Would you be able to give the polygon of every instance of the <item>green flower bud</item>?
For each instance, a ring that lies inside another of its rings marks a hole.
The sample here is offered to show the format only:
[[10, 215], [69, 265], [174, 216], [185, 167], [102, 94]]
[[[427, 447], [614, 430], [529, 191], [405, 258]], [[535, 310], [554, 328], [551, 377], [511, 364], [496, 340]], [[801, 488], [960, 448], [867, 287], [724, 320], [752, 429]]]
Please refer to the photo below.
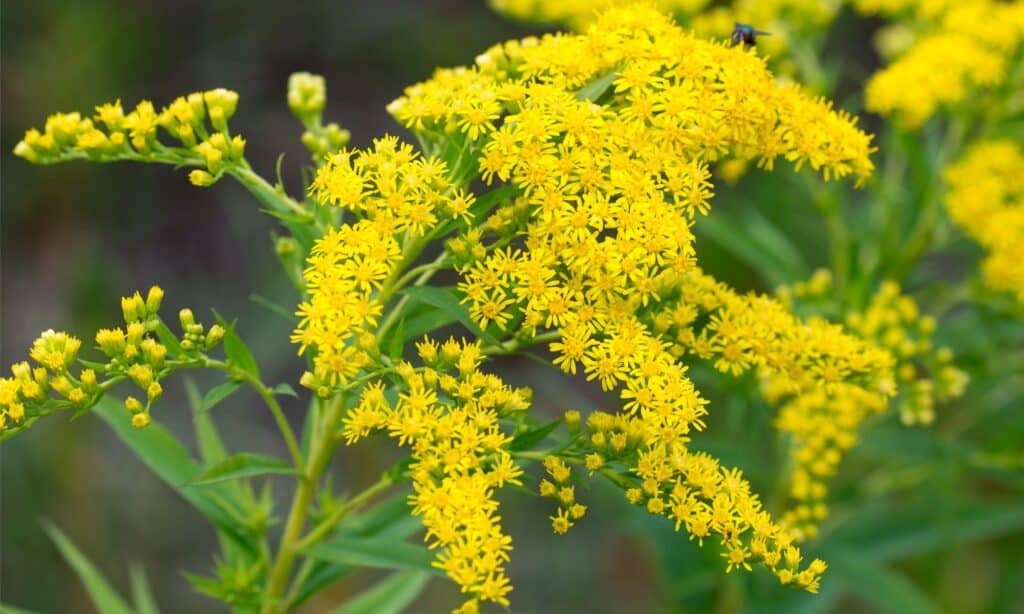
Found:
[[179, 313], [179, 321], [181, 325], [182, 329], [187, 331], [188, 328], [194, 324], [194, 317], [192, 311], [187, 308], [183, 308]]
[[324, 77], [306, 72], [293, 73], [289, 78], [287, 98], [289, 107], [294, 115], [305, 124], [316, 123], [326, 104], [326, 86]]

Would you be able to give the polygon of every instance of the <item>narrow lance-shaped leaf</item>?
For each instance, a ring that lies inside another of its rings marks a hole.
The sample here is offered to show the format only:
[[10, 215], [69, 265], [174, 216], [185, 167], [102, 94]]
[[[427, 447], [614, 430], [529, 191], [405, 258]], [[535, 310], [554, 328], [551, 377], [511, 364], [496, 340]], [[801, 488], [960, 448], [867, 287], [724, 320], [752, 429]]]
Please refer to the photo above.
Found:
[[92, 602], [98, 611], [107, 614], [132, 614], [132, 610], [97, 568], [84, 556], [64, 533], [54, 525], [44, 520], [43, 527], [62, 554], [63, 558], [70, 564], [84, 584]]
[[415, 570], [406, 570], [397, 572], [357, 595], [345, 605], [335, 610], [333, 614], [399, 614], [415, 600], [430, 579], [430, 575], [424, 572]]
[[231, 380], [218, 385], [208, 391], [204, 396], [199, 405], [199, 412], [204, 413], [209, 411], [222, 401], [240, 388], [242, 382]]
[[346, 536], [334, 540], [315, 545], [304, 551], [307, 556], [340, 564], [356, 566], [397, 569], [416, 569], [433, 573], [440, 573], [431, 564], [434, 558], [432, 553], [422, 546], [390, 539], [370, 538], [358, 538]]
[[416, 300], [435, 306], [453, 316], [478, 337], [491, 344], [498, 345], [500, 341], [479, 327], [472, 319], [469, 314], [469, 310], [460, 302], [458, 297], [451, 288], [442, 288], [426, 286], [414, 286], [401, 289], [401, 292]]
[[215, 311], [214, 313], [218, 322], [226, 330], [223, 340], [223, 345], [225, 354], [229, 362], [243, 371], [259, 379], [259, 371], [257, 362], [247, 346], [238, 335], [234, 327], [234, 323], [227, 323], [222, 316]]
[[244, 505], [232, 495], [232, 490], [221, 485], [205, 486], [201, 488], [181, 485], [192, 480], [201, 472], [201, 468], [178, 441], [160, 425], [155, 422], [144, 429], [137, 429], [131, 425], [129, 413], [112, 397], [105, 397], [97, 403], [94, 412], [102, 418], [151, 470], [178, 492], [206, 517], [226, 536], [247, 551], [256, 552], [257, 546], [253, 539], [244, 532], [241, 520], [244, 516]]
[[133, 600], [136, 614], [160, 614], [144, 571], [142, 567], [137, 564], [133, 564], [130, 569], [131, 573], [132, 588]]
[[251, 453], [241, 453], [230, 457], [208, 470], [188, 484], [193, 485], [200, 485], [211, 484], [228, 480], [266, 475], [293, 475], [297, 473], [295, 468], [287, 462], [277, 458]]

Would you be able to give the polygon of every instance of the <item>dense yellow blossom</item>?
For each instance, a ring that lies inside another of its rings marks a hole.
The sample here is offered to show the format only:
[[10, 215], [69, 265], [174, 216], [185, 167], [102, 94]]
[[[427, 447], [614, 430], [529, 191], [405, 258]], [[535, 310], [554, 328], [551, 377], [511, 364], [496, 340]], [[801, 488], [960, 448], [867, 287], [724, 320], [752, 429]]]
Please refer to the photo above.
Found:
[[752, 24], [770, 34], [758, 37], [757, 44], [763, 56], [776, 58], [782, 56], [792, 36], [803, 36], [821, 29], [831, 22], [842, 3], [837, 0], [734, 0], [724, 3], [714, 3], [706, 0], [490, 0], [491, 7], [503, 14], [522, 20], [546, 23], [564, 24], [577, 31], [583, 31], [595, 21], [601, 10], [617, 6], [648, 5], [670, 14], [682, 25], [693, 30], [699, 37], [730, 40], [736, 23]]
[[397, 402], [389, 402], [384, 381], [374, 381], [364, 389], [356, 406], [345, 416], [343, 434], [350, 444], [377, 430], [385, 431], [413, 452], [409, 470], [415, 491], [409, 500], [413, 513], [422, 517], [430, 547], [439, 549], [435, 564], [458, 584], [469, 600], [464, 607], [475, 608], [478, 601], [489, 601], [508, 606], [507, 593], [512, 589], [505, 569], [512, 539], [501, 528], [494, 492], [506, 484], [520, 485], [522, 472], [506, 449], [512, 438], [500, 430], [499, 421], [529, 408], [530, 391], [508, 387], [496, 376], [478, 370], [483, 357], [479, 344], [451, 339], [440, 346], [428, 339], [418, 345], [422, 368], [403, 361], [395, 369], [400, 382]]
[[[598, 17], [600, 11], [619, 6], [625, 6], [642, 3], [638, 0], [489, 0], [489, 4], [494, 10], [521, 20], [550, 23], [566, 24], [578, 30], [583, 29]], [[709, 4], [710, 0], [646, 0], [646, 4], [651, 5], [664, 12], [680, 15], [693, 15]]]
[[[632, 470], [647, 479], [645, 466], [665, 467], [664, 484], [671, 484], [676, 459], [705, 459], [686, 450], [690, 435], [704, 426], [705, 402], [686, 375], [686, 367], [646, 317], [678, 296], [684, 310], [710, 300], [709, 310], [721, 307], [726, 295], [736, 297], [723, 311], [731, 318], [755, 318], [746, 332], [715, 325], [724, 362], [730, 372], [761, 364], [792, 371], [793, 380], [837, 383], [849, 380], [875, 387], [886, 382], [887, 353], [875, 352], [822, 322], [806, 327], [769, 299], [741, 299], [709, 281], [696, 269], [691, 218], [708, 211], [711, 186], [707, 163], [728, 156], [754, 160], [769, 169], [778, 156], [819, 171], [827, 178], [852, 175], [861, 180], [872, 171], [870, 138], [856, 129], [853, 119], [794, 87], [777, 85], [761, 58], [737, 48], [696, 40], [651, 8], [616, 9], [599, 17], [585, 35], [553, 35], [495, 46], [479, 57], [475, 68], [440, 70], [432, 80], [411, 87], [389, 109], [433, 152], [452, 139], [477, 160], [484, 182], [509, 181], [521, 195], [509, 209], [526, 205], [527, 216], [494, 214], [496, 242], [463, 263], [461, 289], [476, 321], [503, 334], [530, 338], [541, 329], [558, 329], [560, 339], [552, 344], [556, 364], [571, 374], [581, 367], [585, 376], [621, 393], [625, 410], [643, 437], [643, 453]], [[721, 525], [723, 540], [735, 550], [726, 567], [747, 567], [747, 558], [765, 561], [784, 581], [815, 589], [818, 574], [791, 566], [778, 567], [778, 556], [788, 549], [793, 537], [770, 528], [763, 514], [761, 539], [742, 545], [734, 539], [747, 526], [732, 518]], [[552, 521], [556, 532], [570, 527], [573, 497], [553, 485], [541, 489], [564, 504]], [[746, 523], [762, 512], [754, 497], [734, 500]], [[607, 441], [611, 450], [627, 451], [634, 444], [623, 434]], [[738, 472], [729, 472], [728, 488], [750, 489]], [[699, 460], [709, 475], [720, 475], [716, 461]], [[663, 513], [660, 497], [647, 501], [652, 513]], [[482, 236], [468, 232], [461, 241], [478, 245]], [[711, 504], [715, 501], [716, 478], [708, 477]], [[771, 554], [762, 547], [768, 538], [779, 540]], [[780, 322], [787, 326], [778, 336], [770, 328]], [[734, 501], [723, 494], [719, 507]], [[503, 248], [516, 233], [523, 238]]]
[[677, 280], [677, 290], [660, 301], [657, 309], [648, 314], [654, 328], [661, 336], [674, 342], [673, 353], [679, 355], [691, 354], [712, 362], [718, 370], [736, 375], [756, 367], [762, 374], [778, 375], [790, 391], [808, 390], [823, 385], [826, 390], [845, 382], [855, 383], [867, 390], [888, 394], [894, 391], [894, 360], [891, 354], [876, 345], [844, 332], [842, 328], [821, 318], [798, 319], [780, 302], [770, 297], [754, 294], [741, 295], [700, 271], [694, 271]]
[[946, 168], [945, 179], [947, 186], [946, 205], [952, 220], [985, 249], [986, 256], [982, 264], [982, 273], [987, 284], [995, 290], [1013, 293], [1019, 302], [1024, 303], [1024, 210], [1024, 149], [1019, 143], [1008, 140], [982, 141], [972, 146], [963, 159]]
[[[515, 182], [531, 193], [555, 174], [566, 178], [564, 190], [593, 190], [592, 178], [616, 165], [615, 173], [636, 183], [638, 193], [662, 190], [683, 203], [700, 204], [710, 194], [692, 190], [693, 163], [731, 156], [758, 159], [758, 165], [769, 169], [778, 157], [822, 171], [826, 178], [852, 176], [862, 179], [872, 172], [870, 137], [855, 128], [855, 119], [833, 109], [828, 101], [807, 96], [798, 87], [778, 85], [760, 57], [723, 43], [711, 43], [689, 36], [669, 19], [645, 7], [614, 10], [601, 17], [585, 35], [558, 34], [497, 45], [478, 57], [476, 68], [440, 70], [432, 80], [411, 87], [389, 108], [399, 121], [426, 138], [458, 131], [485, 148], [479, 162], [484, 179], [509, 179], [515, 169]], [[507, 113], [499, 129], [496, 120], [503, 110]], [[627, 159], [636, 172], [618, 166]]]
[[390, 136], [375, 140], [373, 148], [363, 151], [343, 151], [330, 157], [318, 172], [310, 188], [312, 196], [323, 203], [342, 208], [356, 219], [330, 230], [314, 244], [303, 278], [311, 298], [299, 305], [300, 322], [291, 339], [300, 345], [300, 353], [310, 346], [315, 350], [314, 371], [302, 382], [326, 397], [334, 385], [345, 384], [373, 362], [378, 340], [374, 336], [383, 307], [403, 266], [410, 264], [432, 237], [429, 233], [446, 222], [465, 218], [473, 197], [451, 188], [445, 164], [434, 158], [423, 158], [409, 146]]
[[926, 33], [903, 55], [890, 65], [873, 76], [866, 87], [866, 107], [883, 115], [893, 115], [910, 127], [921, 125], [940, 108], [971, 101], [975, 92], [1001, 84], [1009, 77], [1008, 62], [1013, 59], [1024, 35], [1024, 4], [981, 0], [962, 3], [946, 2], [902, 2], [860, 3], [862, 10], [899, 14], [902, 9], [914, 8], [912, 15], [918, 19]]

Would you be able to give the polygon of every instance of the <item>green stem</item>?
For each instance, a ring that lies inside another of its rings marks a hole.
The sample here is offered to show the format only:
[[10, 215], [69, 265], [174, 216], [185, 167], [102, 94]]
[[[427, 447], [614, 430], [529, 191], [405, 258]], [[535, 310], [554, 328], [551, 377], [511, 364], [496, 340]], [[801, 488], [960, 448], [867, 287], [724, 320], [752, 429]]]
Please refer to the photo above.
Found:
[[270, 410], [284, 438], [296, 469], [301, 473], [304, 468], [303, 456], [293, 431], [289, 425], [282, 409], [276, 400], [274, 393], [255, 376], [244, 370], [225, 362], [207, 359], [204, 364], [209, 367], [219, 369], [229, 374], [232, 378], [243, 381], [251, 386], [264, 401]]
[[283, 189], [275, 188], [259, 175], [255, 173], [245, 161], [240, 164], [229, 168], [226, 172], [237, 180], [245, 187], [261, 202], [272, 210], [281, 213], [291, 212], [309, 223], [315, 223], [315, 218], [312, 213], [285, 193]]
[[280, 603], [298, 552], [297, 544], [303, 532], [316, 487], [334, 451], [335, 424], [340, 420], [344, 407], [344, 397], [339, 396], [335, 398], [327, 410], [322, 423], [325, 427], [319, 431], [311, 446], [309, 463], [305, 472], [298, 482], [275, 561], [271, 569], [267, 586], [266, 601], [262, 610], [263, 614], [273, 614], [286, 611], [287, 604]]
[[[385, 300], [407, 284], [417, 271], [421, 271], [413, 283], [414, 286], [422, 286], [427, 282], [441, 269], [444, 261], [448, 254], [445, 250], [433, 262], [411, 270], [408, 274], [398, 279], [390, 288], [390, 293]], [[381, 340], [398, 318], [402, 310], [411, 299], [407, 294], [401, 298], [379, 325], [377, 331], [377, 339]]]
[[941, 183], [943, 171], [946, 163], [958, 153], [968, 126], [968, 120], [962, 117], [954, 117], [948, 127], [942, 144], [928, 178], [929, 184], [922, 187], [925, 193], [924, 202], [913, 227], [903, 244], [905, 247], [899, 251], [896, 260], [888, 275], [900, 283], [908, 276], [911, 270], [932, 245], [935, 231], [942, 218], [941, 207], [943, 193]]
[[524, 340], [516, 338], [511, 339], [496, 345], [490, 345], [482, 347], [483, 354], [488, 355], [504, 355], [511, 354], [523, 348], [538, 344], [557, 340], [561, 338], [561, 333], [557, 330], [552, 330], [535, 336], [529, 339]]
[[336, 509], [304, 537], [299, 542], [296, 546], [297, 550], [301, 551], [316, 543], [332, 530], [347, 514], [360, 508], [378, 494], [395, 484], [394, 480], [386, 474], [380, 480], [363, 491], [358, 495]]

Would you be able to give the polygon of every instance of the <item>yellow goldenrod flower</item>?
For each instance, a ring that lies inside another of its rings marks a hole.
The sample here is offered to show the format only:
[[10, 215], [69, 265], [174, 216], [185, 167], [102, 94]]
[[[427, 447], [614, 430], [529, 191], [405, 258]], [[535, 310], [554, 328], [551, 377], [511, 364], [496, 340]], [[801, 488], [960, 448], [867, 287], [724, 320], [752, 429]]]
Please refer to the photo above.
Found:
[[[479, 345], [450, 339], [439, 355], [435, 342], [424, 341], [418, 345], [425, 366], [416, 367], [406, 361], [397, 366], [403, 389], [394, 405], [386, 399], [383, 381], [372, 382], [364, 388], [356, 406], [343, 418], [343, 436], [351, 444], [379, 429], [384, 431], [411, 449], [413, 461], [409, 468], [415, 493], [408, 498], [414, 514], [422, 517], [430, 547], [439, 549], [435, 565], [458, 583], [471, 602], [489, 601], [508, 606], [507, 593], [512, 589], [505, 571], [512, 539], [502, 532], [494, 490], [506, 484], [521, 485], [522, 469], [515, 464], [506, 448], [513, 438], [500, 430], [498, 419], [527, 407], [509, 400], [521, 396], [495, 376], [478, 371]], [[466, 389], [466, 393], [440, 397], [446, 385], [451, 390]]]

